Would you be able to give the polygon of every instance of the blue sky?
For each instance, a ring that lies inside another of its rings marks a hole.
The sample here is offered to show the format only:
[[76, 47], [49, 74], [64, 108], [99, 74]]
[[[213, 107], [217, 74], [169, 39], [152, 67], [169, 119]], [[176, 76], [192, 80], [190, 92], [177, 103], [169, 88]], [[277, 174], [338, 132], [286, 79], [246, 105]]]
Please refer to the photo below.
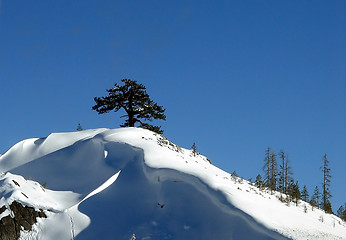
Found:
[[262, 170], [265, 149], [269, 146], [276, 151], [284, 149], [289, 155], [295, 179], [299, 181], [301, 187], [306, 184], [311, 195], [315, 185], [321, 186], [322, 174], [320, 170], [323, 154], [327, 153], [332, 173], [332, 202], [334, 210], [346, 202], [345, 181], [346, 157], [346, 102], [345, 57], [346, 1], [112, 1], [16, 1], [2, 0], [0, 4], [0, 109], [1, 113], [0, 136], [0, 153], [4, 152], [17, 142], [26, 138], [47, 136], [50, 132], [75, 131], [79, 122], [84, 129], [104, 127], [117, 128], [122, 122], [121, 113], [98, 114], [91, 110], [94, 97], [107, 95], [105, 90], [126, 77], [144, 84], [153, 100], [166, 108], [167, 121], [159, 123], [165, 131], [164, 135], [179, 146], [190, 148], [195, 141], [199, 152], [209, 157], [215, 165], [229, 172], [236, 170], [241, 177], [254, 179]]

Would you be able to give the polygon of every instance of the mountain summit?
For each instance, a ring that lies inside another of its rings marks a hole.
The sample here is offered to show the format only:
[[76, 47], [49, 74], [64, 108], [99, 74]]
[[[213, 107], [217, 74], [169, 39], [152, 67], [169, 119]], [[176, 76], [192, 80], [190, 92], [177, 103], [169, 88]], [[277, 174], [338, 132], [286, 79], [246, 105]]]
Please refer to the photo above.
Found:
[[[190, 150], [184, 149], [172, 143], [166, 138], [147, 130], [138, 128], [124, 128], [120, 129], [98, 129], [66, 133], [54, 133], [45, 138], [34, 138], [19, 142], [0, 157], [0, 196], [0, 239], [47, 239], [52, 240], [125, 239], [161, 240], [166, 239], [230, 240], [257, 239], [346, 239], [346, 224], [339, 218], [314, 208], [302, 201], [298, 206], [292, 205], [288, 206], [278, 200], [278, 194], [259, 190], [252, 183], [232, 175], [212, 165], [207, 158]], [[8, 237], [12, 227], [17, 229], [12, 238]]]

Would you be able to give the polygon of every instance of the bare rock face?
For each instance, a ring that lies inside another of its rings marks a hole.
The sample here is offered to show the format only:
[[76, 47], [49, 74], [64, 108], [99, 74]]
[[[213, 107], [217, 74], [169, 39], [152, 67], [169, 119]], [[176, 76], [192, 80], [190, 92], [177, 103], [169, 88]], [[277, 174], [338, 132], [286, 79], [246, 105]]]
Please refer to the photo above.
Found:
[[[15, 240], [19, 239], [21, 230], [30, 231], [32, 227], [37, 221], [37, 217], [43, 218], [47, 217], [43, 210], [36, 211], [34, 208], [26, 206], [25, 207], [21, 204], [15, 201], [10, 205], [10, 210], [12, 211], [14, 216], [13, 219], [10, 215], [3, 217], [0, 221], [0, 240]], [[6, 206], [0, 207], [0, 214], [6, 210]]]

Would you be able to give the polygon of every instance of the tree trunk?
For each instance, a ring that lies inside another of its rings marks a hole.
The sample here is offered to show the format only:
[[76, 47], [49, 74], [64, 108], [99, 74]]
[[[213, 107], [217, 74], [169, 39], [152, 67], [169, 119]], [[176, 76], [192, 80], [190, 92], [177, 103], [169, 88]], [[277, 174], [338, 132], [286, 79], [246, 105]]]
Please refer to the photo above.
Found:
[[129, 122], [129, 127], [134, 127], [135, 126], [135, 122], [134, 115], [133, 113], [129, 113], [128, 116], [129, 120], [128, 118]]

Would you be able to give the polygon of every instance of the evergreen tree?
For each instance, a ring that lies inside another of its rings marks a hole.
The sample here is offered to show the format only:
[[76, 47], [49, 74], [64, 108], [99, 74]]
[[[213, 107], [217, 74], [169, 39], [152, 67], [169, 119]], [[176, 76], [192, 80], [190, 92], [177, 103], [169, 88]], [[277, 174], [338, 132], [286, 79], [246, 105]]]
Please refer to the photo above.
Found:
[[342, 220], [346, 221], [346, 202], [343, 207], [342, 204], [337, 211], [337, 216], [339, 216]]
[[194, 156], [196, 156], [197, 152], [197, 148], [195, 142], [194, 142], [191, 148], [192, 148], [193, 157]]
[[268, 188], [270, 185], [271, 173], [270, 169], [271, 155], [271, 149], [268, 145], [268, 147], [265, 152], [265, 156], [263, 170], [265, 174], [265, 183]]
[[319, 207], [320, 205], [320, 199], [321, 197], [320, 192], [318, 186], [316, 186], [314, 190], [314, 192], [311, 199], [310, 204], [314, 207]]
[[291, 168], [289, 165], [288, 153], [287, 155], [282, 149], [279, 153], [279, 158], [281, 159], [281, 163], [279, 167], [280, 171], [279, 170], [278, 188], [281, 192], [287, 194], [287, 191], [290, 180], [293, 179], [292, 176], [293, 172], [292, 174]]
[[136, 240], [136, 238], [135, 234], [133, 234], [130, 240]]
[[341, 218], [342, 218], [342, 217], [344, 213], [345, 209], [343, 205], [342, 205], [338, 208], [337, 212], [337, 216]]
[[277, 180], [276, 181], [277, 175], [277, 166], [276, 155], [274, 151], [272, 151], [270, 147], [268, 147], [265, 152], [265, 156], [263, 169], [265, 173], [266, 178], [265, 176], [266, 185], [270, 190], [274, 191], [276, 190]]
[[166, 120], [166, 116], [164, 114], [165, 109], [150, 99], [150, 98], [146, 91], [146, 87], [136, 81], [128, 79], [124, 79], [120, 81], [124, 84], [121, 86], [115, 83], [113, 88], [107, 90], [109, 96], [101, 97], [95, 97], [94, 100], [97, 103], [91, 108], [96, 111], [100, 114], [107, 113], [114, 110], [116, 112], [123, 108], [126, 114], [121, 117], [126, 117], [125, 121], [120, 127], [135, 127], [135, 123], [139, 123], [139, 127], [145, 128], [156, 132], [160, 134], [163, 132], [160, 127], [151, 125], [142, 121], [143, 120], [150, 121], [150, 122], [156, 119]]
[[308, 191], [306, 185], [304, 185], [303, 190], [301, 192], [301, 197], [303, 201], [308, 202], [309, 196]]
[[276, 155], [274, 151], [272, 151], [270, 158], [270, 189], [274, 191], [276, 190], [277, 186], [277, 166]]
[[82, 131], [83, 129], [80, 123], [79, 122], [76, 130], [78, 131]]
[[265, 183], [261, 175], [259, 174], [258, 174], [255, 180], [255, 184], [257, 188], [258, 187], [260, 189], [262, 189], [265, 185]]
[[294, 189], [294, 181], [295, 180], [291, 179], [287, 187], [287, 202], [293, 201]]
[[281, 161], [280, 166], [279, 164], [279, 169], [277, 183], [277, 190], [281, 192], [281, 193], [285, 193], [285, 183], [284, 185], [285, 179], [285, 174], [284, 168], [285, 160], [285, 156], [282, 150], [281, 150], [278, 155]]
[[329, 162], [327, 158], [327, 154], [325, 154], [323, 158], [323, 165], [321, 168], [321, 169], [323, 173], [322, 193], [322, 208], [325, 212], [329, 213], [333, 213], [330, 201], [330, 199], [332, 196], [330, 192], [330, 182], [331, 176], [330, 172], [331, 170], [329, 167]]
[[238, 176], [239, 175], [235, 172], [237, 171], [233, 171], [233, 173], [231, 175], [232, 180], [235, 181], [237, 180]]
[[291, 193], [292, 199], [296, 204], [297, 207], [298, 205], [300, 197], [301, 199], [301, 194], [299, 188], [298, 181], [296, 181], [295, 185], [294, 182], [291, 186]]

